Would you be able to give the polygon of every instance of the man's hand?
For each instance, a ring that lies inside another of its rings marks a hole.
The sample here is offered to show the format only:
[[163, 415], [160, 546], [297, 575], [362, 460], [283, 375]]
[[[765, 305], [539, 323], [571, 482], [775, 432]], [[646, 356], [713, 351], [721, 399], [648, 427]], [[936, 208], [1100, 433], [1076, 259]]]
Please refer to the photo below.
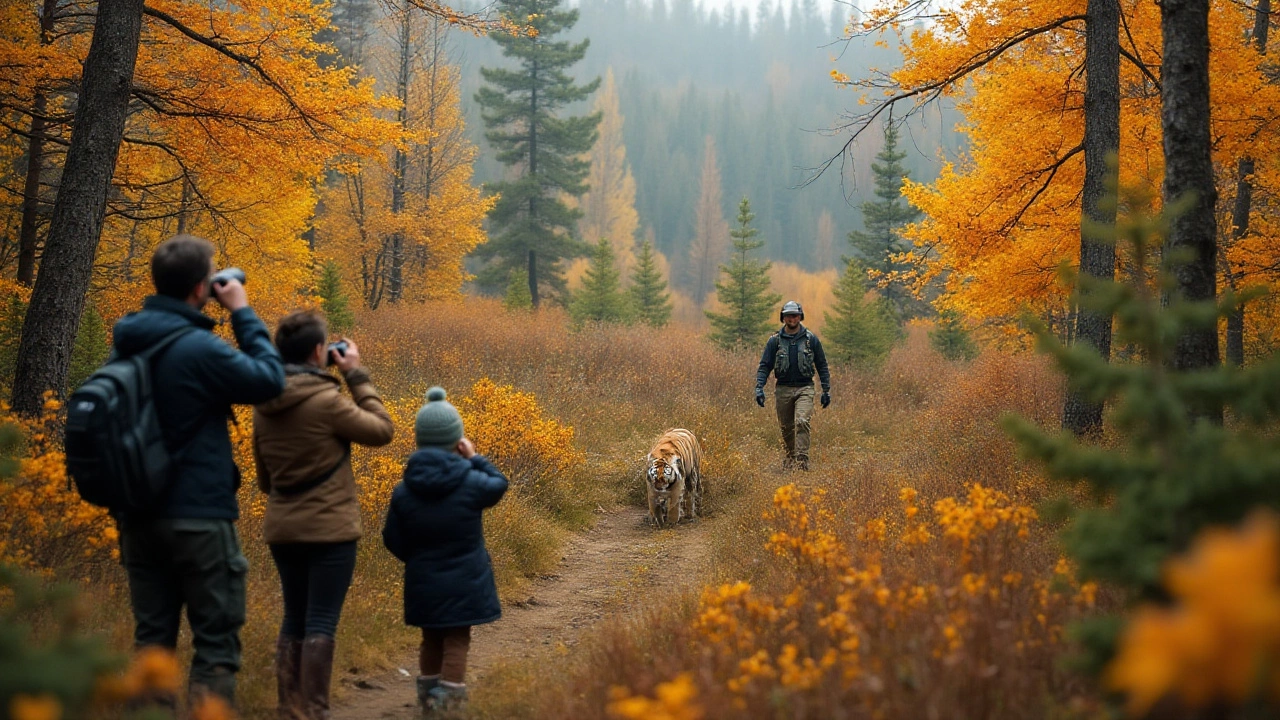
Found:
[[216, 283], [211, 285], [211, 290], [216, 301], [228, 310], [232, 312], [248, 306], [247, 295], [243, 285], [237, 279], [231, 279], [224, 283]]
[[476, 455], [476, 451], [473, 443], [467, 438], [463, 436], [458, 442], [455, 448], [456, 452], [464, 458], [469, 459]]
[[360, 366], [360, 357], [358, 348], [354, 342], [345, 337], [341, 339], [348, 344], [344, 354], [340, 354], [333, 350], [329, 351], [333, 359], [333, 363], [340, 371], [344, 373], [356, 368]]
[[830, 395], [828, 391], [824, 391], [821, 396], [820, 400], [821, 406], [824, 409], [828, 407], [831, 401]]
[[757, 387], [755, 390], [755, 400], [758, 406], [763, 407], [765, 406], [765, 396], [763, 388]]

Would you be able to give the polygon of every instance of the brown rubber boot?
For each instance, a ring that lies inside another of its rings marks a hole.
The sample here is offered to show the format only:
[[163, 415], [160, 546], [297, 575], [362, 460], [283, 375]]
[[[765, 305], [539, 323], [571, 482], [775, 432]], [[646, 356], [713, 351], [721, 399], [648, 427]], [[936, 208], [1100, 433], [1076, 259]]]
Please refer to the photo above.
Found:
[[304, 720], [306, 716], [301, 689], [301, 657], [303, 640], [282, 634], [277, 638], [275, 661], [278, 697], [277, 713], [279, 720]]
[[330, 716], [330, 687], [335, 645], [334, 638], [323, 635], [313, 634], [306, 637], [302, 642], [300, 668], [300, 688], [305, 717], [309, 720], [328, 720]]

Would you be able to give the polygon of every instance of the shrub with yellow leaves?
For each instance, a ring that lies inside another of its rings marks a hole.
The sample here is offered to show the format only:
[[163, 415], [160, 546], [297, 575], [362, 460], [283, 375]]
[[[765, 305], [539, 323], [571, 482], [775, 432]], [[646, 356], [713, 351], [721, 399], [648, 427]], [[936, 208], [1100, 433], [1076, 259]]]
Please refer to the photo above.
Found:
[[1010, 706], [1009, 698], [1044, 697], [1050, 687], [1067, 681], [1055, 669], [1056, 656], [1064, 649], [1063, 625], [1095, 603], [1096, 586], [1074, 584], [1071, 565], [1063, 558], [1030, 578], [1024, 572], [1035, 563], [1021, 546], [1037, 516], [1033, 509], [1012, 503], [1005, 494], [974, 483], [961, 498], [947, 497], [934, 502], [932, 519], [921, 521], [916, 489], [901, 489], [902, 518], [874, 518], [861, 525], [854, 544], [844, 542], [824, 489], [805, 491], [791, 484], [779, 488], [765, 517], [770, 527], [766, 547], [789, 579], [776, 587], [738, 582], [705, 589], [693, 626], [706, 672], [697, 676], [716, 680], [701, 689], [706, 698], [724, 698], [716, 717], [825, 717], [837, 708], [874, 717], [923, 717], [942, 710], [955, 717], [1033, 717], [1032, 708]]
[[1236, 530], [1213, 528], [1203, 531], [1187, 554], [1167, 563], [1164, 574], [1165, 586], [1173, 600], [1172, 605], [1145, 604], [1138, 609], [1122, 635], [1118, 654], [1108, 667], [1104, 678], [1111, 689], [1127, 693], [1129, 715], [1144, 717], [1156, 703], [1166, 697], [1189, 711], [1222, 702], [1227, 706], [1266, 705], [1272, 713], [1280, 709], [1280, 523], [1274, 514], [1257, 514]]
[[689, 673], [682, 673], [671, 681], [658, 684], [654, 698], [632, 695], [626, 688], [616, 687], [611, 689], [611, 701], [607, 710], [611, 717], [627, 720], [701, 720], [705, 712], [697, 702], [697, 689]]
[[61, 403], [47, 394], [43, 413], [39, 418], [29, 419], [10, 413], [7, 405], [0, 403], [0, 424], [17, 428], [23, 439], [15, 475], [0, 480], [0, 504], [6, 509], [0, 515], [0, 562], [43, 571], [55, 568], [68, 571], [86, 570], [118, 555], [116, 527], [105, 510], [85, 503], [69, 482], [60, 441]]

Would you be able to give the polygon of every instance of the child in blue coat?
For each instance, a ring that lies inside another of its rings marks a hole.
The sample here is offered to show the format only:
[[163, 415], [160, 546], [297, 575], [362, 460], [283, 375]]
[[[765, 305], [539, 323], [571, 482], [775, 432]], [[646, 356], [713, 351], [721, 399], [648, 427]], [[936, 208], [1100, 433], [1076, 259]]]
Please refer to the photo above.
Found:
[[432, 387], [414, 422], [417, 450], [407, 461], [402, 482], [394, 489], [383, 532], [384, 545], [405, 564], [404, 581], [405, 624], [421, 628], [420, 675], [417, 679], [418, 699], [424, 712], [459, 704], [466, 697], [465, 673], [472, 626], [499, 620], [501, 610], [490, 558], [485, 546], [481, 512], [499, 502], [508, 487], [508, 480], [464, 437], [462, 419], [442, 388]]

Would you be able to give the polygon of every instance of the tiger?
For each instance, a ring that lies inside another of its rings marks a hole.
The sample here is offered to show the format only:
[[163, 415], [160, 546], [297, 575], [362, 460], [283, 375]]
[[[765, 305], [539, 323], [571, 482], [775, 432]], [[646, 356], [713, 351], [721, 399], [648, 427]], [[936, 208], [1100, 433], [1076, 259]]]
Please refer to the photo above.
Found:
[[689, 500], [687, 518], [698, 517], [698, 508], [702, 500], [702, 486], [701, 467], [702, 451], [696, 436], [689, 430], [676, 428], [667, 430], [660, 436], [647, 456], [647, 490], [649, 521], [658, 528], [679, 522], [685, 518], [685, 499]]

